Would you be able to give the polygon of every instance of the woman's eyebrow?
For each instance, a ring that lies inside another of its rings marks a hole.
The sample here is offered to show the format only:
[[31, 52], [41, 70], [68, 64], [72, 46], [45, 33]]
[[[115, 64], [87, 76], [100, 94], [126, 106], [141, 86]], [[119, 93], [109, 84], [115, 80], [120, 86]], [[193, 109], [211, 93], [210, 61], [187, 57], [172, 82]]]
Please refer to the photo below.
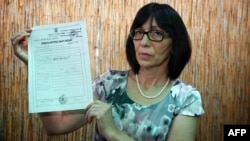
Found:
[[160, 30], [162, 29], [158, 26], [151, 26], [151, 30], [153, 28], [161, 29]]
[[153, 26], [153, 24], [150, 28], [146, 28], [140, 27], [134, 28], [137, 30], [141, 30], [145, 31], [150, 30], [154, 30], [165, 31], [163, 30], [158, 26], [157, 25]]

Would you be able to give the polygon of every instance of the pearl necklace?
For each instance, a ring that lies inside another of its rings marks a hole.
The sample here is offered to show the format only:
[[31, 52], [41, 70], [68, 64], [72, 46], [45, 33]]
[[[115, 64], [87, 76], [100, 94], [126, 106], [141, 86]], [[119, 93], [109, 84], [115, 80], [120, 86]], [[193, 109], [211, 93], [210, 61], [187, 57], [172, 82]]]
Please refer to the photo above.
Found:
[[167, 81], [164, 86], [157, 94], [153, 96], [149, 96], [145, 95], [142, 91], [139, 83], [137, 73], [136, 76], [136, 82], [141, 95], [144, 97], [148, 99], [153, 99], [159, 96], [160, 96], [163, 91], [167, 86], [169, 82], [169, 78]]

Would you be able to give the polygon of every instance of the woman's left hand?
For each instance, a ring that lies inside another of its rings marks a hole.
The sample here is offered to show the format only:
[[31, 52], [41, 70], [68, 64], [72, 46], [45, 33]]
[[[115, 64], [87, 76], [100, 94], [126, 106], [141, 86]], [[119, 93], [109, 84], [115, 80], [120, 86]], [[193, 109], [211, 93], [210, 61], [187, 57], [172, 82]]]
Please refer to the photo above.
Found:
[[111, 105], [106, 103], [99, 100], [94, 100], [94, 102], [87, 106], [86, 111], [86, 118], [88, 122], [92, 122], [93, 119], [96, 119], [96, 123], [98, 128], [98, 131], [104, 136], [109, 136], [108, 134], [112, 133], [112, 131], [116, 130], [116, 128], [113, 121], [112, 116], [112, 107]]

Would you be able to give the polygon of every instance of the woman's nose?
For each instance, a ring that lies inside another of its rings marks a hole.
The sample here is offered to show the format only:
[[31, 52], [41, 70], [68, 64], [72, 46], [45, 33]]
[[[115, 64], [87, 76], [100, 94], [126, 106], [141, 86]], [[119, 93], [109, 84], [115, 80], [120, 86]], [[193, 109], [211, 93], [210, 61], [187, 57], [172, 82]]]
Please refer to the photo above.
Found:
[[150, 41], [148, 35], [146, 34], [144, 34], [142, 39], [141, 42], [143, 44], [148, 45]]

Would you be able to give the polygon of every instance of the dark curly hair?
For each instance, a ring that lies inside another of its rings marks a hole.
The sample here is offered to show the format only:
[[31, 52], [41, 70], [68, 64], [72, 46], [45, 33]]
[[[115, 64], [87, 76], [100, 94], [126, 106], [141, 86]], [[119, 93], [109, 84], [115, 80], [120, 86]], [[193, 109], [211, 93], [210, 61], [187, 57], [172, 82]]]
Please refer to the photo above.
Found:
[[[169, 34], [170, 38], [172, 38], [173, 42], [172, 51], [169, 62], [168, 67], [168, 72], [166, 76], [173, 80], [177, 78], [178, 78], [185, 66], [188, 62], [191, 56], [192, 49], [191, 48], [191, 42], [185, 25], [182, 19], [175, 9], [168, 5], [169, 4], [149, 3], [141, 8], [136, 15], [134, 20], [130, 29], [130, 33], [134, 29], [141, 27], [146, 21], [150, 19], [151, 23], [154, 18], [159, 27]], [[133, 39], [129, 36], [127, 37], [126, 46], [126, 54], [127, 60], [131, 68], [136, 74], [139, 72], [140, 66], [136, 59], [134, 43], [133, 45]]]

